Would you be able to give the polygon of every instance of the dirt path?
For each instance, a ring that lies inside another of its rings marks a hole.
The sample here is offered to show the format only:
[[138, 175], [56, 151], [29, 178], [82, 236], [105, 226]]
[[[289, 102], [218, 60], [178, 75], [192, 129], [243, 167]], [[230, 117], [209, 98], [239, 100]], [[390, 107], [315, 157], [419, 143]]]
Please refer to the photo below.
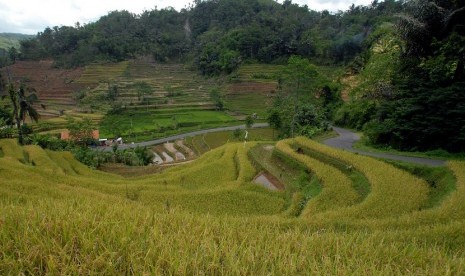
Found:
[[337, 127], [333, 127], [333, 130], [337, 132], [339, 136], [325, 140], [323, 143], [334, 148], [338, 148], [357, 153], [373, 157], [389, 159], [402, 161], [424, 165], [433, 166], [445, 166], [445, 161], [443, 160], [415, 157], [386, 153], [371, 152], [365, 151], [360, 150], [353, 148], [354, 143], [360, 140], [359, 135], [347, 129]]

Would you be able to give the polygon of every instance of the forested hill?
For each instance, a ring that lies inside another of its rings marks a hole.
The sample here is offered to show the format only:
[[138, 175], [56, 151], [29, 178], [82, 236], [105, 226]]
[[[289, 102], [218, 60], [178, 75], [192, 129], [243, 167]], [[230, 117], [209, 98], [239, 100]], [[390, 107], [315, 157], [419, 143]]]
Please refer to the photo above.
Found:
[[[10, 51], [14, 51], [19, 49], [20, 45], [20, 41], [26, 39], [34, 37], [30, 35], [29, 35], [13, 33], [0, 33], [0, 56], [4, 56], [5, 55]], [[14, 50], [11, 49], [14, 48]]]
[[86, 25], [67, 26], [48, 28], [38, 34], [37, 38], [21, 43], [22, 59], [54, 58], [59, 66], [70, 67], [100, 60], [119, 61], [139, 55], [151, 55], [158, 61], [164, 62], [173, 61], [192, 62], [203, 74], [215, 74], [222, 71], [230, 72], [242, 61], [250, 59], [266, 63], [284, 61], [290, 56], [296, 54], [321, 63], [340, 63], [348, 61], [361, 52], [365, 40], [381, 22], [392, 21], [393, 15], [401, 11], [402, 3], [391, 0], [379, 3], [375, 1], [369, 6], [352, 6], [348, 11], [332, 14], [326, 11], [320, 12], [312, 11], [311, 7], [295, 5], [290, 0], [281, 4], [271, 0], [198, 0], [190, 7], [179, 12], [173, 9], [151, 10], [136, 15], [125, 11], [114, 11], [94, 22]]

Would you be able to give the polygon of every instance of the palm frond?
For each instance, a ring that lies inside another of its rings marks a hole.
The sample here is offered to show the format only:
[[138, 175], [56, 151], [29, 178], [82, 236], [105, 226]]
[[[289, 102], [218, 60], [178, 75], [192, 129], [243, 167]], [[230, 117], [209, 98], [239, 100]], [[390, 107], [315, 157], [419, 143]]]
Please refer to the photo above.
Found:
[[30, 94], [26, 97], [26, 99], [29, 103], [33, 103], [38, 101], [39, 100], [37, 95], [34, 93]]
[[35, 109], [31, 106], [30, 106], [27, 111], [28, 114], [32, 121], [37, 122], [38, 122], [39, 118], [40, 118], [40, 114], [38, 113], [36, 109]]

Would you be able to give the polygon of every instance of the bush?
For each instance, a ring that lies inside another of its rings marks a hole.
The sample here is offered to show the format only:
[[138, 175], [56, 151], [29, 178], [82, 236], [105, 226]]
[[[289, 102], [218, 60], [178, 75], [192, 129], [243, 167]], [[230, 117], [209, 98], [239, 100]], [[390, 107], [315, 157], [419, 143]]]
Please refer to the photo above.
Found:
[[368, 101], [358, 101], [344, 104], [340, 109], [336, 112], [334, 120], [337, 125], [344, 126], [355, 129], [360, 130], [374, 117], [377, 111], [376, 103]]

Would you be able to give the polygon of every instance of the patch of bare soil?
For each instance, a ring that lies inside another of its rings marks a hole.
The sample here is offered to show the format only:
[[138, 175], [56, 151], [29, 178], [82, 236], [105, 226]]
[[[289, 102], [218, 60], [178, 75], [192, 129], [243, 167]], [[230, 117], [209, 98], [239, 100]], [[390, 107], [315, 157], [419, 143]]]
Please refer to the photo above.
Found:
[[260, 184], [267, 188], [271, 190], [277, 190], [281, 191], [285, 189], [284, 185], [275, 177], [268, 172], [264, 171], [266, 172], [262, 172], [256, 176], [253, 182], [259, 184]]
[[183, 140], [178, 140], [174, 143], [176, 143], [176, 145], [183, 149], [187, 154], [189, 159], [195, 158], [196, 156], [194, 151], [185, 145]]
[[229, 93], [227, 94], [237, 94], [253, 92], [272, 93], [276, 92], [277, 86], [275, 83], [269, 83], [249, 82], [239, 82], [241, 83], [236, 83], [232, 84], [229, 88]]
[[163, 151], [161, 154], [162, 154], [163, 158], [164, 158], [166, 163], [170, 163], [175, 161], [174, 160], [170, 155]]
[[156, 152], [152, 151], [152, 152], [154, 156], [152, 162], [153, 163], [159, 165], [163, 164], [164, 162], [163, 160]]
[[174, 154], [176, 161], [181, 161], [186, 160], [186, 158], [183, 153], [180, 152], [175, 148], [173, 143], [165, 143], [164, 145], [165, 149], [166, 149], [173, 154]]
[[[53, 61], [49, 60], [45, 60], [43, 61], [18, 61], [14, 64], [8, 67], [9, 73], [13, 81], [20, 81], [24, 83], [30, 88], [35, 89], [41, 104], [48, 105], [58, 105], [64, 109], [72, 109], [75, 104], [73, 97], [74, 92], [79, 91], [85, 87], [81, 84], [77, 84], [75, 80], [79, 79], [83, 72], [83, 68], [69, 69], [59, 69], [53, 67]], [[50, 112], [43, 111], [43, 109], [38, 108], [39, 113], [44, 112], [45, 117], [57, 117], [61, 114], [54, 114]], [[6, 68], [0, 68], [1, 71], [4, 76], [7, 76]]]
[[273, 151], [274, 147], [273, 145], [266, 145], [262, 147], [267, 151]]
[[357, 76], [353, 75], [348, 75], [341, 79], [341, 83], [345, 86], [344, 87], [341, 92], [341, 97], [344, 102], [348, 102], [350, 99], [349, 93], [350, 95], [350, 93], [358, 84]]

